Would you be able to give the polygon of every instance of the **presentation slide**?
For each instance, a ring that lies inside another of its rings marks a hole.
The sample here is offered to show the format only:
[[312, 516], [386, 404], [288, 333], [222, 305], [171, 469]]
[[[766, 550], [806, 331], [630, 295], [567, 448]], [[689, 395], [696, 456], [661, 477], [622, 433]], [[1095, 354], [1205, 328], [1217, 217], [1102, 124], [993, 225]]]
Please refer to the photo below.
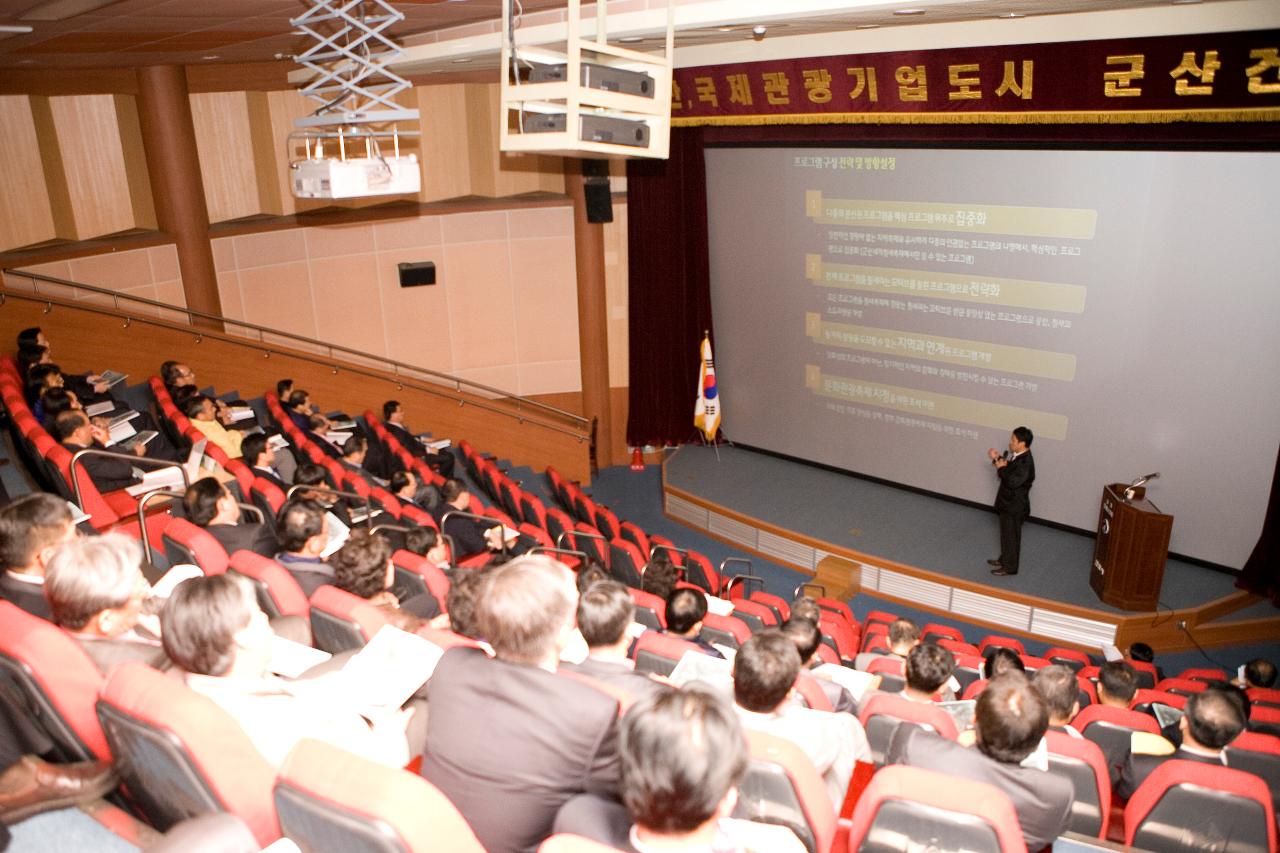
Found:
[[1160, 510], [1175, 516], [1171, 551], [1235, 569], [1242, 567], [1260, 535], [1280, 442], [1280, 243], [1274, 206], [1280, 198], [1280, 154], [1263, 153], [917, 149], [713, 148], [706, 151], [712, 305], [724, 434], [732, 441], [956, 498], [989, 504], [997, 486], [986, 448], [1006, 449], [1013, 427], [1030, 426], [1038, 478], [1031, 493], [1032, 516], [1093, 532], [1103, 486], [1159, 471], [1147, 494]]

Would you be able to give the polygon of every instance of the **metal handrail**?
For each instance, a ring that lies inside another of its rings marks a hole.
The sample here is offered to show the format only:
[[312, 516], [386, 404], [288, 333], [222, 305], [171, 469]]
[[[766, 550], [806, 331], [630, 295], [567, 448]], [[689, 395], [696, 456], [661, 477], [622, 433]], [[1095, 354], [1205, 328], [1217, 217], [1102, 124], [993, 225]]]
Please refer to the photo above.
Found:
[[585, 552], [569, 549], [539, 545], [530, 549], [529, 554], [558, 554], [575, 556], [579, 558], [581, 563], [585, 565], [586, 562], [589, 558]]
[[607, 547], [609, 542], [603, 535], [574, 529], [575, 530], [565, 530], [557, 537], [556, 544], [558, 547], [563, 545], [564, 538], [571, 536], [575, 539], [579, 537], [597, 539], [604, 543]]
[[824, 585], [810, 582], [805, 582], [798, 585], [793, 591], [793, 600], [801, 597], [802, 593], [808, 595], [808, 589], [813, 588], [819, 591], [818, 597], [826, 597], [826, 590]]
[[[746, 558], [728, 557], [721, 561], [718, 568], [718, 572], [722, 577], [726, 575], [726, 566], [733, 564], [742, 564], [746, 566], [746, 575], [751, 577], [752, 564], [751, 560]], [[730, 585], [727, 585], [724, 591], [728, 591]]]
[[[550, 414], [574, 424], [583, 432], [591, 432], [591, 419], [500, 389], [437, 371], [408, 364], [382, 356], [259, 325], [185, 307], [179, 307], [155, 300], [25, 270], [11, 268], [3, 270], [6, 275], [20, 276], [32, 281], [34, 294], [48, 304], [58, 297], [41, 296], [38, 283], [43, 282], [79, 289], [109, 297], [115, 310], [122, 311], [119, 300], [185, 314], [189, 325], [197, 318], [259, 333], [257, 343], [267, 346], [264, 335], [268, 335], [323, 349], [332, 359], [335, 352], [389, 366], [389, 371], [398, 378], [418, 379], [423, 375], [444, 381], [439, 384], [451, 385], [457, 394], [465, 388], [513, 401], [518, 413], [525, 407]], [[494, 411], [503, 412], [472, 401], [471, 404]], [[11, 292], [13, 296], [22, 297], [22, 292]], [[146, 322], [157, 322], [148, 318], [137, 318]], [[359, 369], [347, 367], [353, 372], [362, 373]], [[402, 371], [410, 371], [410, 375], [402, 377]], [[417, 388], [423, 391], [431, 392], [431, 389]]]
[[182, 475], [184, 488], [189, 487], [190, 481], [184, 466], [176, 462], [139, 457], [133, 454], [126, 454], [94, 448], [85, 448], [74, 453], [70, 461], [71, 483], [76, 505], [83, 507], [82, 493], [80, 488], [78, 463], [81, 458], [89, 455], [100, 456], [128, 461], [132, 464], [142, 463], [155, 468], [173, 467], [179, 469]]
[[649, 558], [652, 559], [659, 550], [663, 551], [672, 552], [678, 554], [682, 557], [687, 558], [690, 549], [685, 549], [679, 548], [673, 545], [653, 544], [650, 549]]
[[146, 493], [139, 500], [137, 513], [139, 522], [141, 540], [146, 560], [151, 560], [151, 553], [149, 534], [146, 523], [145, 509], [148, 503], [156, 496], [180, 499], [184, 497], [183, 493], [171, 490], [157, 489]]
[[333, 496], [355, 499], [364, 503], [366, 512], [366, 516], [363, 522], [366, 527], [370, 526], [374, 513], [371, 501], [368, 496], [362, 496], [358, 493], [339, 490], [317, 485], [295, 484], [286, 491], [286, 504], [297, 493], [301, 491], [314, 491]]

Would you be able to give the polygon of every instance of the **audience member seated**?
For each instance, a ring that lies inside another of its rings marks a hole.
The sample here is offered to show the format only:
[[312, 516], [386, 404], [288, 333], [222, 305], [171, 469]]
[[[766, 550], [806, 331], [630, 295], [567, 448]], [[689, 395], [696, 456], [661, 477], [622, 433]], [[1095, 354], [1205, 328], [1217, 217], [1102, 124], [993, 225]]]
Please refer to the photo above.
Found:
[[1137, 691], [1137, 680], [1135, 670], [1125, 661], [1109, 661], [1100, 666], [1097, 688], [1099, 704], [1127, 709]]
[[392, 548], [386, 538], [363, 529], [355, 529], [342, 547], [330, 558], [329, 563], [334, 573], [334, 586], [366, 600], [379, 609], [395, 627], [412, 632], [440, 613], [438, 604], [430, 594], [424, 593], [408, 598], [402, 604], [391, 590], [394, 579], [394, 567], [391, 560]]
[[674, 590], [678, 580], [678, 574], [675, 566], [665, 550], [659, 550], [653, 554], [641, 575], [641, 590], [651, 593], [666, 601]]
[[195, 578], [179, 584], [166, 603], [161, 615], [163, 645], [172, 662], [183, 672], [188, 686], [212, 700], [235, 719], [268, 762], [279, 767], [295, 744], [306, 737], [320, 740], [391, 767], [402, 767], [409, 761], [410, 751], [405, 731], [413, 712], [376, 713], [358, 706], [359, 699], [343, 689], [340, 673], [289, 682], [267, 673], [274, 638], [265, 615], [258, 606], [250, 583], [232, 572], [219, 575]]
[[0, 577], [0, 596], [33, 615], [46, 619], [52, 618], [44, 590], [46, 568], [59, 547], [75, 539], [77, 534], [68, 502], [53, 495], [40, 492], [22, 497], [0, 508], [0, 558], [3, 562], [3, 573]]
[[307, 431], [311, 429], [310, 420], [311, 416], [318, 413], [312, 403], [309, 392], [301, 389], [293, 389], [287, 399], [280, 399], [281, 406], [286, 409], [286, 413], [293, 422], [300, 430]]
[[[934, 701], [936, 695], [945, 688], [953, 673], [955, 666], [954, 657], [950, 651], [932, 643], [925, 643], [913, 647], [907, 657], [904, 667], [905, 684], [901, 694], [902, 698], [912, 701], [929, 703]], [[945, 693], [951, 694], [950, 688]]]
[[792, 609], [792, 618], [783, 625], [781, 630], [795, 645], [801, 660], [802, 670], [800, 678], [813, 678], [826, 696], [834, 711], [857, 713], [857, 704], [849, 691], [835, 682], [818, 674], [806, 672], [810, 667], [822, 663], [814, 657], [821, 642], [821, 635], [817, 624], [806, 618], [796, 616], [796, 611]]
[[904, 662], [912, 648], [919, 644], [920, 628], [911, 619], [899, 618], [890, 624], [888, 630], [888, 641], [890, 648], [890, 656], [902, 658]]
[[327, 469], [323, 466], [311, 462], [298, 466], [294, 480], [294, 486], [305, 486], [318, 488], [300, 490], [294, 494], [294, 499], [304, 499], [315, 502], [326, 512], [331, 513], [347, 527], [353, 526], [346, 500], [320, 490], [330, 488]]
[[[420, 486], [417, 476], [411, 471], [400, 470], [393, 473], [390, 479], [388, 488], [404, 506], [411, 506], [428, 513], [439, 503], [439, 491], [428, 485], [424, 487]], [[419, 500], [425, 497], [425, 503]]]
[[449, 451], [431, 452], [405, 424], [406, 413], [402, 404], [395, 400], [388, 400], [383, 406], [383, 414], [384, 426], [399, 442], [412, 455], [423, 460], [426, 464], [446, 479], [452, 477], [456, 458]]
[[578, 598], [572, 574], [566, 567], [545, 556], [522, 556], [485, 573], [475, 602], [477, 627], [493, 647], [495, 658], [476, 648], [457, 647], [446, 650], [427, 686], [430, 709], [421, 774], [453, 801], [485, 848], [496, 853], [532, 852], [551, 831], [556, 813], [569, 798], [587, 791], [615, 797], [618, 788], [617, 701], [587, 684], [556, 672], [559, 655], [572, 632]]
[[528, 550], [534, 543], [528, 537], [516, 536], [507, 536], [504, 544], [504, 524], [495, 520], [485, 521], [457, 515], [450, 515], [456, 511], [470, 512], [471, 495], [462, 481], [457, 479], [447, 479], [440, 490], [440, 503], [434, 507], [433, 514], [442, 532], [453, 540], [456, 551], [453, 558], [458, 562], [488, 551], [502, 551], [505, 545], [508, 553], [518, 555]]
[[405, 544], [405, 549], [428, 560], [431, 564], [446, 570], [450, 569], [448, 547], [445, 541], [434, 528], [426, 527], [412, 527], [404, 534]]
[[[54, 421], [54, 437], [72, 454], [88, 449], [106, 450], [105, 444], [110, 439], [105, 429], [91, 425], [89, 420], [82, 412], [72, 410], [61, 413]], [[134, 485], [141, 481], [134, 473], [134, 466], [124, 459], [91, 454], [80, 458], [76, 464], [87, 474], [94, 485], [101, 492], [108, 492]], [[145, 456], [145, 446], [138, 444], [131, 453], [136, 456]]]
[[886, 763], [911, 765], [947, 773], [953, 776], [994, 785], [1009, 796], [1015, 808], [1028, 851], [1039, 851], [1067, 830], [1074, 792], [1071, 782], [1038, 766], [1024, 766], [1024, 762], [1035, 754], [1048, 727], [1048, 713], [1043, 698], [1025, 677], [1008, 673], [993, 680], [977, 699], [974, 726], [976, 745], [969, 748], [917, 726], [900, 726], [891, 738]]
[[49, 391], [63, 388], [64, 382], [62, 373], [58, 365], [50, 363], [33, 365], [28, 371], [24, 391], [24, 395], [35, 418], [43, 423], [46, 419], [46, 413], [42, 401], [45, 394]]
[[1134, 642], [1129, 647], [1126, 657], [1131, 660], [1150, 664], [1156, 667], [1155, 680], [1158, 681], [1164, 678], [1163, 670], [1155, 664], [1154, 657], [1154, 650], [1150, 645], [1144, 642]]
[[562, 664], [560, 668], [586, 675], [598, 681], [618, 687], [637, 698], [658, 691], [662, 684], [644, 673], [635, 672], [634, 663], [626, 656], [632, 640], [627, 631], [633, 620], [635, 607], [627, 588], [616, 581], [606, 580], [593, 585], [579, 596], [577, 614], [577, 625], [588, 648], [589, 656], [580, 664]]
[[341, 463], [344, 468], [362, 478], [371, 485], [386, 486], [388, 481], [375, 475], [364, 467], [364, 463], [369, 451], [369, 444], [367, 438], [359, 434], [354, 434], [343, 443]]
[[142, 548], [137, 541], [119, 533], [108, 533], [102, 536], [77, 539], [57, 549], [48, 563], [44, 585], [53, 621], [78, 642], [105, 676], [114, 665], [124, 661], [137, 660], [156, 668], [168, 667], [168, 659], [158, 638], [158, 622], [149, 631], [139, 624], [150, 588], [141, 571]]
[[692, 642], [701, 647], [706, 654], [720, 658], [725, 657], [714, 645], [702, 638], [700, 634], [703, 622], [708, 610], [708, 606], [705, 595], [698, 590], [687, 588], [677, 588], [667, 600], [664, 615], [667, 633]]
[[1181, 745], [1175, 749], [1166, 741], [1148, 734], [1142, 737], [1135, 734], [1132, 747], [1115, 790], [1117, 795], [1127, 800], [1158, 766], [1168, 759], [1180, 759], [1221, 766], [1227, 763], [1223, 749], [1245, 729], [1247, 718], [1239, 701], [1223, 690], [1211, 688], [1199, 693], [1193, 694], [1188, 698], [1179, 727], [1182, 738]]
[[788, 828], [730, 818], [737, 801], [737, 788], [746, 774], [748, 756], [741, 726], [728, 702], [707, 688], [693, 683], [682, 690], [663, 687], [631, 708], [621, 722], [619, 740], [622, 765], [622, 804], [587, 794], [567, 802], [558, 815], [554, 831], [590, 838], [617, 849], [636, 851], [662, 850], [797, 853], [806, 849]]
[[[62, 386], [46, 389], [41, 399], [41, 414], [34, 413], [46, 430], [52, 434], [54, 423], [58, 415], [68, 410], [83, 411], [83, 406], [75, 392]], [[106, 428], [109, 424], [110, 419], [106, 417], [90, 419], [93, 424]]]
[[[476, 613], [478, 598], [489, 570], [458, 570], [453, 572], [449, 590], [446, 596], [447, 626], [453, 633], [480, 642], [484, 642], [484, 638], [478, 622]], [[437, 617], [436, 623], [443, 617]]]
[[176, 389], [187, 387], [196, 388], [195, 374], [187, 364], [171, 360], [163, 363], [160, 368], [160, 378], [172, 397]]
[[1049, 728], [1076, 738], [1083, 738], [1081, 734], [1068, 724], [1079, 711], [1079, 685], [1076, 675], [1069, 667], [1061, 665], [1052, 665], [1039, 669], [1031, 681], [1044, 700], [1049, 718]]
[[[88, 373], [82, 374], [64, 374], [64, 380], [68, 388], [76, 393], [78, 397], [91, 403], [108, 400], [109, 385], [101, 381], [100, 375]], [[41, 363], [48, 363], [52, 361], [52, 344], [41, 328], [35, 327], [22, 330], [17, 337], [17, 346], [20, 353], [25, 348], [43, 348]]]
[[612, 580], [612, 576], [601, 564], [594, 560], [588, 558], [578, 573], [576, 580], [576, 585], [580, 595], [597, 583]]
[[183, 498], [183, 505], [187, 518], [194, 524], [203, 528], [221, 544], [228, 555], [240, 550], [248, 550], [266, 557], [273, 557], [279, 551], [279, 545], [270, 525], [242, 521], [240, 507], [234, 495], [217, 479], [207, 476], [197, 480], [188, 487]]
[[833, 805], [843, 803], [856, 761], [871, 761], [871, 752], [861, 723], [853, 715], [811, 710], [790, 701], [791, 691], [800, 669], [800, 658], [793, 641], [777, 629], [770, 629], [753, 635], [737, 652], [733, 664], [734, 698], [744, 727], [785, 738], [795, 743], [806, 753], [825, 782]]
[[256, 433], [245, 435], [241, 443], [242, 458], [251, 468], [253, 474], [273, 484], [283, 492], [287, 491], [296, 473], [296, 463], [291, 453], [279, 453], [271, 447], [265, 434]]
[[324, 508], [314, 501], [304, 499], [292, 501], [282, 508], [278, 524], [278, 534], [282, 552], [275, 554], [275, 560], [291, 574], [309, 598], [321, 585], [333, 583], [335, 578], [333, 569], [321, 555], [326, 548], [329, 532]]
[[226, 428], [232, 423], [229, 411], [217, 409], [213, 399], [201, 394], [196, 394], [187, 399], [181, 407], [183, 412], [190, 420], [193, 426], [231, 458], [241, 458], [243, 434]]
[[1267, 659], [1255, 658], [1246, 663], [1243, 667], [1238, 683], [1246, 689], [1256, 688], [1275, 689], [1277, 681], [1277, 666]]
[[982, 669], [983, 678], [991, 680], [1009, 672], [1026, 673], [1025, 666], [1018, 654], [1011, 649], [1003, 647], [997, 647], [984, 661]]

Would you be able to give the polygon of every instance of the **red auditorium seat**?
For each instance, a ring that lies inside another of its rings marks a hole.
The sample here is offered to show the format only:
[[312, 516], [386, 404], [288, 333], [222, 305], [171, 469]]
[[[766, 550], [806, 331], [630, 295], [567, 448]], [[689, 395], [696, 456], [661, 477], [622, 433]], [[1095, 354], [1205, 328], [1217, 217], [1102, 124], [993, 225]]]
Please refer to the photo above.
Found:
[[657, 595], [629, 586], [627, 589], [635, 606], [634, 620], [652, 630], [665, 630], [666, 626], [665, 617], [665, 601]]
[[920, 629], [920, 638], [921, 642], [937, 641], [939, 639], [946, 639], [954, 641], [965, 642], [964, 634], [957, 628], [939, 623], [928, 623]]
[[824, 711], [834, 711], [834, 707], [818, 682], [816, 677], [802, 670], [798, 675], [793, 688], [809, 709]]
[[1228, 681], [1229, 677], [1225, 670], [1218, 668], [1186, 668], [1176, 678], [1209, 682], [1218, 681]]
[[576, 544], [576, 549], [585, 552], [589, 558], [594, 560], [609, 569], [610, 563], [611, 551], [609, 543], [594, 528], [582, 522], [577, 522], [573, 529], [573, 537]]
[[886, 630], [890, 624], [898, 619], [897, 615], [886, 611], [874, 610], [869, 612], [863, 621], [864, 631], [869, 631], [872, 624], [880, 624], [884, 625]]
[[187, 818], [216, 811], [227, 811], [243, 819], [259, 843], [265, 846], [281, 836], [271, 796], [275, 773], [236, 722], [210, 700], [192, 691], [180, 681], [135, 662], [126, 662], [114, 670], [103, 686], [96, 711], [113, 753], [122, 759], [117, 763], [127, 790], [152, 825], [162, 831]]
[[48, 734], [55, 746], [57, 758], [65, 761], [100, 760], [110, 761], [112, 757], [95, 712], [95, 705], [103, 678], [97, 667], [76, 641], [55, 625], [28, 613], [10, 602], [0, 601], [0, 683], [10, 682], [10, 692], [28, 712], [27, 716]]
[[1052, 663], [1044, 658], [1024, 654], [1020, 654], [1019, 657], [1025, 668], [1026, 672], [1030, 675], [1042, 668], [1048, 667]]
[[[617, 515], [607, 507], [597, 505], [595, 511], [595, 518], [594, 525], [608, 540], [613, 540], [621, 537], [621, 527]], [[639, 551], [647, 560], [647, 554], [643, 551]]]
[[522, 491], [519, 496], [520, 514], [524, 521], [547, 531], [546, 507], [540, 499], [526, 491]]
[[963, 694], [969, 685], [981, 679], [984, 659], [975, 652], [971, 654], [956, 654], [954, 676], [961, 685], [960, 693]]
[[646, 631], [637, 640], [632, 652], [636, 670], [640, 672], [651, 673], [663, 676], [669, 676], [684, 655], [690, 651], [700, 654], [705, 654], [701, 647], [691, 642], [678, 637], [662, 634], [655, 631]]
[[1184, 694], [1170, 693], [1142, 688], [1137, 690], [1133, 698], [1130, 702], [1130, 709], [1144, 713], [1151, 713], [1151, 706], [1154, 702], [1180, 709], [1184, 708], [1188, 697]]
[[1246, 690], [1248, 697], [1253, 705], [1259, 705], [1280, 708], [1280, 689], [1264, 688], [1253, 687]]
[[1092, 704], [1080, 710], [1072, 720], [1070, 725], [1099, 747], [1105, 755], [1120, 756], [1127, 755], [1133, 731], [1141, 731], [1156, 735], [1160, 733], [1159, 726], [1153, 716], [1135, 711], [1098, 704]]
[[310, 616], [310, 605], [301, 587], [285, 568], [273, 560], [246, 550], [239, 550], [230, 556], [229, 570], [250, 579], [254, 586], [259, 607], [272, 619], [282, 616], [294, 616], [306, 619]]
[[[722, 585], [722, 580], [720, 574], [713, 566], [709, 558], [699, 552], [691, 550], [685, 555], [686, 579], [712, 595], [718, 595]], [[659, 537], [651, 537], [656, 542]]]
[[926, 728], [949, 740], [957, 740], [958, 733], [954, 720], [945, 710], [931, 703], [914, 702], [894, 694], [880, 693], [869, 696], [858, 717], [865, 730], [875, 763], [879, 765], [884, 763], [885, 755], [894, 732], [904, 723], [916, 725]]
[[1077, 650], [1059, 647], [1050, 647], [1043, 656], [1052, 663], [1067, 666], [1077, 673], [1083, 668], [1092, 665], [1092, 661], [1086, 653]]
[[[647, 533], [637, 525], [628, 521], [621, 521], [619, 525], [619, 536], [635, 545], [642, 554], [646, 555], [651, 559], [653, 555], [652, 550], [653, 546]], [[667, 557], [679, 557], [668, 552]], [[679, 565], [676, 559], [672, 559], [673, 564]]]
[[826, 597], [819, 597], [816, 599], [820, 608], [826, 611], [830, 611], [844, 618], [850, 626], [857, 630], [861, 630], [861, 626], [847, 603]]
[[574, 524], [571, 518], [563, 511], [555, 508], [546, 508], [547, 531], [558, 547], [572, 550], [577, 548], [574, 532]]
[[984, 783], [957, 779], [948, 775], [921, 768], [898, 765], [884, 768], [877, 772], [859, 800], [852, 816], [848, 847], [849, 851], [895, 851], [933, 848], [946, 839], [941, 849], [972, 851], [979, 853], [1025, 853], [1026, 849], [1015, 810], [1008, 796], [993, 786]]
[[1138, 661], [1126, 658], [1125, 662], [1129, 664], [1133, 667], [1138, 677], [1138, 686], [1142, 688], [1155, 689], [1159, 680], [1159, 673], [1157, 668], [1154, 664], [1143, 661]]
[[732, 817], [787, 826], [811, 853], [826, 853], [831, 850], [837, 827], [836, 806], [832, 804], [824, 782], [805, 753], [790, 741], [765, 733], [746, 730], [750, 757], [747, 775], [739, 786], [738, 800]]
[[1105, 839], [1110, 826], [1112, 790], [1106, 760], [1098, 746], [1089, 740], [1050, 730], [1045, 735], [1050, 772], [1067, 778], [1073, 784], [1074, 794], [1068, 831]]
[[851, 664], [857, 655], [860, 638], [858, 630], [835, 612], [824, 610], [820, 613], [819, 628], [824, 640], [824, 646], [828, 641], [841, 661], [846, 661]]
[[940, 638], [935, 641], [937, 645], [950, 651], [955, 655], [959, 655], [980, 656], [977, 646], [967, 642], [948, 639], [946, 638]]
[[383, 853], [483, 853], [483, 848], [462, 816], [445, 795], [419, 775], [383, 766], [320, 741], [303, 740], [294, 748], [282, 766], [274, 788], [274, 801], [283, 834], [309, 853], [343, 853], [354, 850]]
[[1165, 678], [1157, 683], [1154, 688], [1159, 691], [1166, 692], [1180, 693], [1188, 696], [1194, 693], [1202, 692], [1209, 686], [1205, 682], [1196, 680], [1179, 678]]
[[1263, 705], [1257, 705], [1252, 707], [1249, 718], [1248, 727], [1250, 731], [1258, 732], [1280, 736], [1280, 708], [1275, 708]]
[[883, 633], [872, 633], [863, 637], [861, 653], [876, 653], [887, 654], [892, 651], [889, 645], [887, 635]]
[[609, 544], [610, 557], [608, 561], [609, 570], [615, 580], [629, 587], [638, 588], [642, 587], [642, 574], [646, 564], [645, 555], [631, 542], [616, 536]]
[[751, 637], [750, 627], [740, 619], [734, 616], [721, 616], [708, 612], [702, 622], [701, 637], [711, 643], [716, 643], [737, 649]]
[[885, 656], [872, 659], [865, 669], [869, 673], [881, 676], [880, 690], [889, 693], [896, 693], [902, 691], [905, 686], [905, 661], [901, 658]]
[[737, 599], [733, 601], [734, 607], [732, 615], [746, 624], [753, 633], [771, 627], [776, 627], [779, 623], [777, 615], [773, 609], [764, 604], [748, 599]]
[[273, 525], [280, 510], [286, 501], [285, 493], [276, 485], [260, 477], [255, 477], [251, 489], [250, 495], [252, 502], [260, 508]]
[[316, 589], [310, 598], [310, 620], [315, 647], [334, 654], [362, 648], [389, 620], [379, 609], [364, 599], [326, 583]]
[[407, 550], [401, 549], [393, 553], [392, 560], [395, 573], [395, 587], [407, 590], [406, 598], [423, 593], [429, 593], [437, 602], [442, 613], [447, 611], [446, 601], [450, 585], [449, 577], [438, 567], [425, 558]]
[[1239, 770], [1173, 758], [1160, 764], [1133, 794], [1124, 810], [1125, 844], [1142, 850], [1197, 850], [1220, 849], [1244, 852], [1269, 853], [1276, 850], [1276, 825], [1271, 796], [1265, 783], [1255, 775]]
[[981, 654], [985, 657], [997, 648], [1006, 648], [1010, 649], [1020, 656], [1027, 654], [1024, 645], [1019, 639], [996, 635], [989, 635], [981, 640], [978, 645]]
[[197, 565], [205, 575], [210, 576], [223, 573], [227, 570], [229, 559], [224, 547], [207, 531], [182, 518], [171, 518], [166, 525], [162, 537], [164, 552], [171, 564], [186, 563]]
[[970, 700], [975, 699], [985, 690], [989, 683], [989, 680], [985, 678], [980, 678], [967, 684], [964, 688], [960, 698], [964, 700]]

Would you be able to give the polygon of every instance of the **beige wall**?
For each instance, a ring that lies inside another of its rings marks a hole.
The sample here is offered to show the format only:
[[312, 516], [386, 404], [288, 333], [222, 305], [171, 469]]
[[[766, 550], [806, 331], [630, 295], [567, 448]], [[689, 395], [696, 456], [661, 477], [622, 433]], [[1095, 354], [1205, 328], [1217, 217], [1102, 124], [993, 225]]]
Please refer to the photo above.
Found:
[[[175, 246], [166, 245], [112, 252], [41, 264], [29, 265], [21, 268], [36, 273], [96, 286], [130, 295], [181, 307], [186, 307]], [[40, 292], [86, 302], [107, 305], [113, 304], [110, 297], [81, 290], [40, 283]], [[135, 303], [121, 302], [121, 306], [132, 304], [137, 313], [183, 321], [185, 315], [142, 308]], [[5, 286], [27, 290], [31, 289], [30, 281], [18, 276], [5, 276]]]

